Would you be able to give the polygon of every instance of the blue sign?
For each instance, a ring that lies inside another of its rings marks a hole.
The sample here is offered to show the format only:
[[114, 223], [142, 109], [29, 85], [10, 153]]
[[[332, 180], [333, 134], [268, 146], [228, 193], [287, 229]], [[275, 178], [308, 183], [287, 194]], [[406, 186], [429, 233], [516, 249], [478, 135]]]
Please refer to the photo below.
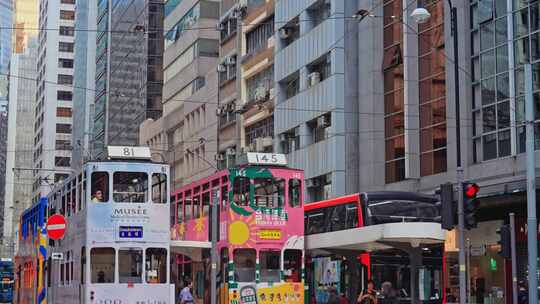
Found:
[[122, 238], [142, 238], [143, 236], [143, 228], [140, 226], [120, 226], [119, 231], [119, 237]]

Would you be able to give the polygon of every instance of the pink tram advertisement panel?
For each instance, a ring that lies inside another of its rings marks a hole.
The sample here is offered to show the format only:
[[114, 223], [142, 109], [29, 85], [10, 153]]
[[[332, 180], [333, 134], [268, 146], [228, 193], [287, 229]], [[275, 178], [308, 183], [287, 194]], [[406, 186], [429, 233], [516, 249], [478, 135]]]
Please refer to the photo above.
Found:
[[219, 213], [219, 236], [218, 247], [220, 259], [218, 267], [220, 289], [219, 294], [219, 304], [261, 304], [288, 303], [297, 304], [304, 303], [304, 237], [303, 188], [303, 171], [275, 166], [255, 166], [251, 165], [222, 171], [204, 180], [198, 181], [180, 189], [174, 194], [176, 202], [175, 219], [171, 234], [172, 240], [208, 242], [209, 238], [209, 227], [211, 190], [218, 188], [220, 200]]

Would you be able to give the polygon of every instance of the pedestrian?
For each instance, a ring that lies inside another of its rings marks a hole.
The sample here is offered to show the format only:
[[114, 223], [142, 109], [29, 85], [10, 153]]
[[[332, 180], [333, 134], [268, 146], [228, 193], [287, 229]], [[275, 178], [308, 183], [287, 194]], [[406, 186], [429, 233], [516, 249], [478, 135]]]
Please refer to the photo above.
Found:
[[396, 291], [394, 289], [391, 282], [387, 281], [381, 284], [381, 293], [383, 297], [383, 304], [398, 304]]
[[374, 288], [374, 282], [370, 279], [367, 284], [367, 289], [362, 291], [358, 297], [357, 299], [357, 303], [360, 304], [378, 304], [378, 302], [376, 292]]
[[347, 298], [344, 293], [341, 293], [340, 296], [339, 300], [339, 304], [350, 304], [348, 299]]
[[191, 291], [193, 285], [191, 281], [187, 281], [186, 284], [186, 285], [181, 291], [179, 297], [179, 304], [193, 304], [194, 300]]
[[528, 294], [527, 285], [522, 281], [519, 282], [518, 293], [518, 304], [527, 304], [528, 302]]

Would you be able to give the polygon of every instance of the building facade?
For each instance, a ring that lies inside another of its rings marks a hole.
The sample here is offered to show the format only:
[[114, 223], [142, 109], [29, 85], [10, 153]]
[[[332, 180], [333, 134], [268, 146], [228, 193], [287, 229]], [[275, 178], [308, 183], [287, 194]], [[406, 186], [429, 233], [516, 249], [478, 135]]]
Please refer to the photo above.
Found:
[[10, 78], [10, 91], [8, 108], [6, 168], [5, 207], [3, 212], [4, 224], [2, 228], [6, 242], [10, 243], [6, 246], [7, 252], [3, 252], [5, 256], [11, 256], [16, 252], [15, 248], [18, 230], [19, 217], [24, 210], [31, 206], [32, 200], [32, 181], [34, 176], [31, 170], [25, 170], [33, 161], [34, 138], [33, 134], [34, 108], [36, 92], [36, 83], [33, 79], [37, 73], [37, 36], [27, 40], [23, 52], [13, 54], [11, 59], [10, 74], [20, 76]]
[[38, 0], [13, 0], [14, 7], [13, 26], [14, 27], [12, 53], [23, 53], [28, 45], [28, 40], [37, 36], [39, 3]]
[[0, 0], [0, 75], [0, 111], [5, 111], [7, 106], [9, 81], [7, 75], [9, 71], [9, 64], [11, 55], [13, 19], [13, 0]]
[[[50, 1], [40, 0], [39, 22], [37, 76], [37, 88], [35, 106], [33, 167], [38, 169], [33, 185], [34, 201], [51, 190], [51, 186], [63, 179], [69, 174], [71, 162], [71, 150], [65, 149], [71, 142], [73, 120], [72, 118], [73, 79], [75, 4], [75, 0], [58, 0]], [[51, 31], [50, 28], [59, 29], [58, 31]]]
[[276, 46], [275, 73], [276, 106], [274, 122], [274, 130], [277, 139], [275, 145], [277, 151], [287, 154], [290, 165], [305, 170], [306, 185], [305, 198], [307, 202], [358, 192], [358, 138], [359, 134], [358, 115], [358, 44], [357, 21], [346, 15], [358, 10], [355, 1], [282, 1], [276, 1], [276, 33], [274, 37]]
[[96, 60], [97, 12], [97, 0], [89, 0], [77, 2], [77, 9], [75, 19], [75, 36], [74, 49], [76, 55], [74, 61], [73, 118], [78, 123], [77, 128], [73, 128], [72, 142], [64, 148], [68, 149], [72, 149], [72, 157], [71, 168], [76, 169], [81, 168], [84, 161], [90, 158], [93, 122], [94, 101], [95, 93]]
[[218, 19], [219, 5], [218, 1], [193, 0], [191, 1], [170, 1], [165, 4], [163, 70], [163, 116], [158, 119], [145, 121], [140, 128], [140, 143], [151, 147], [157, 157], [168, 162], [171, 166], [171, 172], [174, 188], [179, 187], [208, 175], [215, 170], [214, 157], [216, 149], [216, 102], [217, 74], [216, 69], [218, 53], [218, 33], [214, 28]]
[[127, 1], [113, 0], [100, 0], [98, 4], [97, 20], [98, 34], [96, 38], [96, 77], [95, 84], [94, 111], [91, 154], [92, 158], [103, 158], [106, 145], [124, 145], [133, 146], [138, 144], [139, 136], [138, 125], [148, 118], [156, 119], [162, 115], [161, 99], [163, 80], [162, 67], [163, 45], [163, 1], [147, 0], [131, 0]]
[[[0, 214], [4, 214], [6, 207], [5, 193], [5, 189], [7, 185], [6, 180], [6, 163], [7, 145], [6, 147], [7, 139], [7, 133], [8, 119], [6, 110], [5, 111], [0, 112], [0, 173]], [[3, 226], [5, 220], [3, 216], [0, 222]], [[3, 230], [0, 238], [5, 236]]]

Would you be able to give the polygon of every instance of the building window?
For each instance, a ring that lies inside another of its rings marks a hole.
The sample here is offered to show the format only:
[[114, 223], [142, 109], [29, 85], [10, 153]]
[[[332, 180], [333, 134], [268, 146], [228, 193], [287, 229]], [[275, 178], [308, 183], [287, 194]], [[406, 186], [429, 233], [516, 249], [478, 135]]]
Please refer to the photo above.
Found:
[[299, 93], [300, 85], [300, 80], [299, 82], [300, 76], [298, 71], [297, 71], [285, 80], [284, 81], [283, 80], [281, 85], [283, 89], [285, 92], [285, 98], [287, 99], [291, 98], [295, 96]]
[[274, 85], [274, 69], [273, 65], [268, 68], [252, 77], [246, 80], [247, 94], [247, 102], [255, 101], [259, 101], [258, 98], [263, 98], [261, 93], [266, 92], [266, 97], [269, 97], [270, 89], [272, 89]]
[[64, 4], [74, 4], [76, 3], [75, 0], [61, 0], [61, 3]]
[[283, 41], [284, 45], [283, 47], [285, 47], [289, 45], [295, 41], [300, 37], [300, 32], [299, 17], [296, 17], [278, 31], [278, 37]]
[[55, 143], [55, 149], [58, 150], [70, 150], [72, 149], [71, 145], [71, 141], [69, 140], [56, 140]]
[[68, 157], [55, 157], [55, 166], [58, 167], [70, 167], [70, 158]]
[[[405, 179], [405, 148], [404, 135], [405, 131], [404, 124], [404, 100], [403, 96], [404, 88], [403, 65], [401, 60], [388, 65], [386, 59], [383, 65], [385, 117], [385, 178], [387, 183], [397, 182]], [[390, 57], [394, 58], [396, 50], [401, 50], [403, 28], [400, 18], [393, 18], [402, 14], [402, 0], [392, 0], [386, 2], [384, 6], [383, 25], [383, 37], [384, 57]]]
[[74, 27], [64, 26], [60, 26], [59, 29], [59, 34], [65, 36], [74, 36]]
[[219, 81], [220, 85], [222, 85], [236, 78], [237, 61], [237, 57], [236, 55], [232, 55], [227, 57], [226, 58], [221, 64], [219, 68]]
[[236, 105], [234, 101], [223, 105], [221, 107], [222, 111], [220, 116], [219, 117], [220, 128], [226, 126], [235, 121], [236, 121], [236, 113], [235, 111]]
[[331, 125], [331, 113], [326, 114], [322, 115], [311, 121], [307, 122], [307, 125], [310, 131], [312, 143], [316, 143], [322, 141], [326, 139], [330, 136], [329, 132]]
[[56, 124], [56, 133], [69, 134], [71, 134], [72, 128], [71, 129], [71, 124]]
[[221, 23], [220, 24], [220, 38], [221, 42], [223, 42], [231, 37], [236, 34], [237, 30], [237, 20], [236, 18], [228, 17]]
[[445, 172], [447, 167], [446, 102], [445, 64], [444, 49], [444, 29], [443, 25], [444, 7], [445, 2], [441, 0], [432, 2], [424, 7], [433, 15], [429, 22], [419, 25], [418, 47], [419, 57], [419, 72], [420, 136], [420, 172], [421, 176], [425, 176]]
[[183, 33], [190, 28], [197, 22], [200, 17], [201, 10], [200, 9], [200, 3], [198, 3], [188, 11], [165, 35], [165, 48], [166, 48], [178, 40]]
[[73, 20], [75, 19], [75, 15], [74, 11], [61, 10], [60, 13], [60, 19], [65, 20]]
[[315, 27], [330, 17], [331, 13], [331, 5], [330, 1], [324, 0], [320, 0], [310, 7], [307, 11], [309, 18], [307, 19], [312, 21], [313, 27]]
[[73, 76], [71, 75], [59, 74], [58, 77], [58, 84], [63, 85], [69, 85], [73, 84]]
[[316, 85], [319, 81], [323, 81], [328, 78], [331, 74], [331, 62], [330, 53], [327, 54], [316, 60], [307, 66], [308, 74], [308, 86], [312, 86]]
[[263, 21], [252, 30], [246, 34], [246, 52], [248, 56], [253, 54], [257, 52], [258, 50], [267, 48], [268, 39], [273, 36], [274, 32], [274, 18], [273, 16]]
[[260, 121], [246, 127], [245, 130], [246, 146], [251, 146], [249, 145], [255, 144], [255, 138], [261, 138], [268, 137], [273, 138], [274, 130], [274, 120], [273, 116], [270, 116]]
[[296, 127], [292, 129], [281, 134], [279, 139], [283, 153], [288, 154], [292, 152], [300, 149], [300, 127]]
[[63, 101], [72, 101], [73, 93], [69, 91], [57, 91], [57, 99]]
[[56, 116], [59, 117], [72, 117], [72, 110], [71, 108], [63, 107], [57, 107], [57, 111]]
[[74, 50], [74, 43], [64, 42], [59, 42], [59, 51], [62, 52], [73, 52]]
[[61, 68], [73, 68], [73, 63], [74, 63], [73, 59], [58, 58], [58, 67]]

